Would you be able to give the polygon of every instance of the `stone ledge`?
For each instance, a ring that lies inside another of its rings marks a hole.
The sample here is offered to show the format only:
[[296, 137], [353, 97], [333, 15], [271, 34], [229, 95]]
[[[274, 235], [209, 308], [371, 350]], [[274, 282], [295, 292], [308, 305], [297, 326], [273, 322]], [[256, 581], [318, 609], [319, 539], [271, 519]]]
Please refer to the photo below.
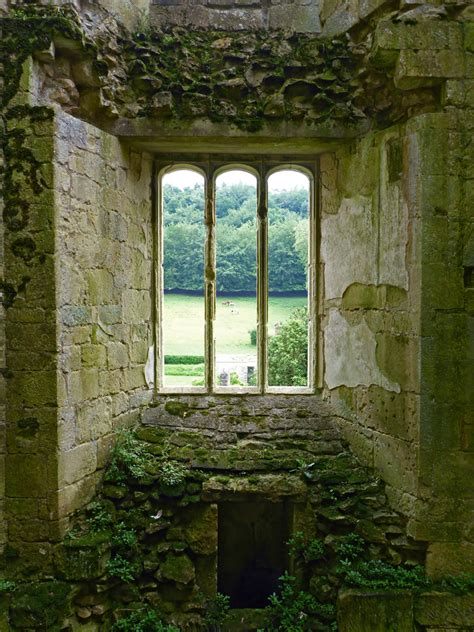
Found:
[[452, 631], [474, 629], [474, 595], [470, 594], [461, 596], [448, 593], [434, 592], [417, 595], [404, 591], [385, 592], [375, 591], [348, 590], [340, 593], [338, 600], [338, 620], [339, 632], [387, 632], [413, 632], [421, 628], [447, 630]]

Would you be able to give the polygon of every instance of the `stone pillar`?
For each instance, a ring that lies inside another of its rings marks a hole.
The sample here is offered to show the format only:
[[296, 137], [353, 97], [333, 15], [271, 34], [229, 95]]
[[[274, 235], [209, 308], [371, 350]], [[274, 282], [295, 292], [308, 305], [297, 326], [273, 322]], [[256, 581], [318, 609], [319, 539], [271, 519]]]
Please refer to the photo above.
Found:
[[5, 172], [4, 177], [5, 269], [3, 288], [6, 311], [6, 371], [7, 383], [6, 406], [6, 511], [8, 522], [8, 559], [31, 573], [44, 569], [50, 560], [51, 544], [57, 537], [57, 378], [55, 251], [53, 156], [54, 152], [54, 134], [53, 111], [49, 109], [20, 105], [9, 109], [6, 115]]

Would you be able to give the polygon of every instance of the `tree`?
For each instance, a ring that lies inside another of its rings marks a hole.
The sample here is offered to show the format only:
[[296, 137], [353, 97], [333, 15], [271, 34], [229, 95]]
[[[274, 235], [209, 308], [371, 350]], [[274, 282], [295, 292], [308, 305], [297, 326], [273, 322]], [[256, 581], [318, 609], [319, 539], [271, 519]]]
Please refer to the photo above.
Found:
[[299, 308], [293, 311], [288, 321], [281, 325], [279, 332], [268, 341], [268, 382], [270, 386], [304, 386], [308, 384], [307, 378], [308, 362], [308, 317], [306, 308]]
[[295, 247], [295, 229], [298, 222], [295, 220], [289, 220], [284, 222], [275, 224], [270, 223], [269, 230], [268, 266], [269, 274], [269, 290], [272, 292], [283, 292], [304, 291], [306, 288], [306, 271]]
[[204, 251], [205, 229], [203, 225], [196, 226], [189, 224], [176, 224], [166, 227], [164, 238], [164, 289], [169, 290], [177, 289], [184, 290], [203, 291], [204, 283]]

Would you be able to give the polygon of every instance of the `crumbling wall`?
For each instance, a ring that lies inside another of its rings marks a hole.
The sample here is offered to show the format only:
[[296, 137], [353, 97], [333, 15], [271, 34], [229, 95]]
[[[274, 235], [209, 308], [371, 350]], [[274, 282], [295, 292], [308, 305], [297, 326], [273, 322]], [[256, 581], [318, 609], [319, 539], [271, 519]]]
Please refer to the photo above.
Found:
[[472, 341], [472, 221], [469, 209], [472, 205], [472, 100], [473, 66], [472, 21], [461, 21], [459, 12], [450, 21], [448, 8], [425, 9], [420, 9], [408, 19], [387, 19], [377, 24], [371, 56], [374, 63], [394, 75], [394, 82], [401, 91], [437, 86], [441, 94], [441, 111], [414, 116], [406, 123], [372, 135], [322, 159], [322, 256], [325, 278], [323, 319], [325, 384], [332, 400], [340, 402], [348, 412], [342, 426], [359, 456], [379, 470], [388, 484], [392, 502], [410, 516], [409, 531], [415, 537], [429, 541], [428, 568], [433, 575], [473, 566], [472, 515], [474, 504], [472, 489]]
[[[5, 416], [6, 412], [5, 407], [5, 370], [6, 366], [5, 347], [6, 340], [5, 335], [5, 317], [3, 301], [3, 293], [0, 297], [0, 483], [0, 548], [6, 543], [7, 537], [5, 517], [4, 511], [5, 485], [5, 453], [6, 449]], [[4, 236], [3, 213], [4, 209], [3, 196], [0, 196], [0, 278], [4, 279]], [[5, 162], [3, 150], [0, 146], [0, 174], [3, 174]], [[3, 63], [0, 63], [0, 92], [2, 91], [3, 85]], [[4, 135], [5, 127], [3, 121], [0, 121], [0, 135]], [[0, 175], [0, 190], [2, 190], [3, 184], [3, 175]]]
[[324, 267], [324, 304], [322, 322], [324, 342], [324, 384], [332, 400], [340, 403], [354, 415], [344, 417], [343, 427], [354, 448], [364, 461], [379, 470], [387, 484], [391, 499], [408, 515], [412, 514], [416, 496], [416, 451], [419, 439], [418, 431], [420, 380], [418, 365], [419, 351], [419, 278], [417, 263], [419, 225], [407, 198], [409, 171], [402, 177], [403, 135], [398, 127], [383, 133], [372, 134], [331, 156], [324, 156], [321, 161], [321, 254]]

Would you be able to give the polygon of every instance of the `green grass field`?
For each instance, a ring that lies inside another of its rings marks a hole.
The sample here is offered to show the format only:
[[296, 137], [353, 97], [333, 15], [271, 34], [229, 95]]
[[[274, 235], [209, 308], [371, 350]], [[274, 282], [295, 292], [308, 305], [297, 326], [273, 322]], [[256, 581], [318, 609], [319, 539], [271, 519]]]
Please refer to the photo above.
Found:
[[[163, 321], [164, 351], [165, 355], [204, 355], [204, 298], [192, 295], [172, 294], [164, 294], [164, 317]], [[256, 328], [256, 299], [252, 297], [225, 297], [219, 296], [217, 300], [217, 310], [215, 328], [216, 345], [218, 353], [234, 354], [254, 352], [256, 348], [251, 345], [249, 331]], [[273, 325], [277, 322], [285, 322], [295, 308], [306, 306], [306, 297], [269, 297], [269, 334], [273, 334]], [[236, 304], [234, 308], [227, 307], [221, 304], [228, 299]]]

